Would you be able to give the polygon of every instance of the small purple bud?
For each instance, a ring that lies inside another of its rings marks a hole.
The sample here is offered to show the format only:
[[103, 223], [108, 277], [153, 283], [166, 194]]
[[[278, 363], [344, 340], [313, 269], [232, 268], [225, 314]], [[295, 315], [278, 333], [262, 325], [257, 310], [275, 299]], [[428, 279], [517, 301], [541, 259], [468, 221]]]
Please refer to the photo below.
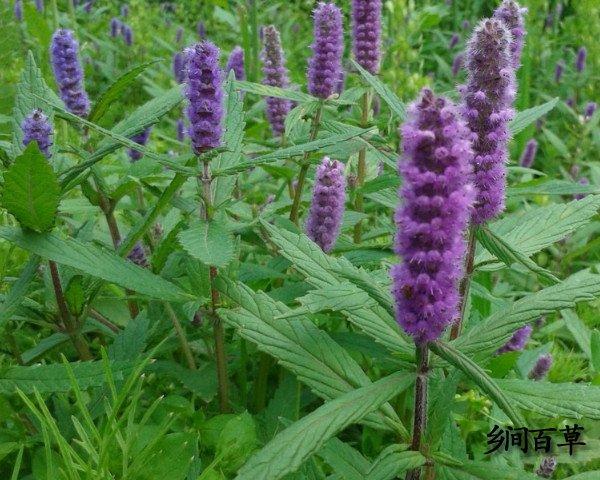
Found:
[[236, 46], [231, 52], [227, 62], [226, 69], [226, 76], [232, 69], [235, 76], [235, 80], [242, 81], [246, 79], [244, 65], [244, 51], [241, 46]]
[[529, 325], [517, 329], [511, 338], [507, 343], [497, 350], [496, 354], [500, 354], [515, 351], [519, 351], [523, 350], [527, 343], [530, 337], [533, 328]]
[[552, 366], [553, 358], [551, 354], [544, 354], [539, 356], [534, 366], [528, 374], [528, 378], [537, 381], [542, 380], [546, 375]]
[[209, 41], [204, 41], [186, 49], [187, 79], [185, 92], [188, 102], [186, 112], [189, 123], [188, 134], [191, 140], [194, 153], [199, 154], [221, 145], [223, 109], [222, 71], [219, 67], [219, 57], [220, 53], [218, 47]]
[[[263, 78], [262, 84], [286, 89], [289, 85], [288, 72], [285, 66], [285, 59], [281, 44], [280, 35], [276, 28], [272, 25], [264, 27], [264, 45], [261, 54]], [[266, 114], [274, 137], [282, 135], [285, 129], [284, 125], [285, 119], [291, 108], [291, 102], [286, 99], [271, 97], [266, 97]]]
[[59, 29], [53, 34], [51, 46], [50, 50], [54, 75], [59, 89], [61, 98], [70, 112], [81, 117], [85, 117], [89, 114], [90, 106], [90, 102], [84, 87], [84, 74], [79, 60], [78, 51], [78, 43], [71, 30]]
[[85, 13], [90, 13], [93, 7], [94, 1], [95, 0], [88, 0], [84, 5], [84, 9]]
[[347, 177], [347, 184], [350, 189], [354, 189], [356, 187], [357, 181], [357, 175], [354, 173], [350, 173]]
[[322, 163], [317, 167], [312, 199], [306, 227], [306, 231], [309, 238], [319, 245], [324, 252], [329, 252], [334, 245], [340, 232], [346, 197], [345, 191], [344, 164], [325, 156]]
[[464, 62], [464, 53], [461, 52], [456, 55], [455, 56], [452, 63], [452, 76], [455, 77], [458, 75], [463, 66]]
[[127, 46], [131, 46], [133, 43], [133, 32], [132, 28], [128, 25], [124, 24], [122, 28], [122, 33], [124, 41]]
[[527, 143], [525, 148], [521, 155], [520, 162], [520, 166], [527, 168], [529, 168], [532, 166], [536, 156], [538, 146], [538, 142], [534, 139], [530, 139]]
[[143, 246], [140, 242], [137, 242], [127, 256], [127, 259], [139, 266], [143, 268], [148, 268], [148, 262], [145, 250]]
[[45, 157], [49, 159], [51, 156], [50, 148], [53, 144], [51, 138], [53, 132], [52, 127], [48, 118], [40, 109], [36, 109], [22, 121], [21, 128], [23, 132], [23, 145], [26, 146], [33, 141], [37, 142], [39, 150], [43, 153]]
[[551, 478], [557, 466], [557, 457], [544, 457], [541, 462], [539, 467], [535, 472], [539, 477], [546, 478]]
[[39, 12], [43, 12], [44, 10], [44, 1], [42, 0], [35, 0], [35, 6], [37, 11]]
[[541, 328], [546, 322], [546, 317], [544, 316], [542, 316], [535, 320], [534, 324], [535, 328]]
[[[583, 186], [588, 186], [590, 183], [588, 178], [586, 177], [581, 177], [578, 181], [579, 184]], [[580, 200], [586, 197], [589, 194], [577, 194], [573, 196], [576, 200]]]
[[[150, 126], [140, 133], [131, 137], [131, 140], [139, 144], [140, 145], [145, 146], [148, 140], [151, 130]], [[143, 153], [133, 149], [128, 149], [128, 154], [130, 158], [131, 162], [135, 162], [143, 157]]]
[[449, 324], [457, 317], [459, 300], [458, 285], [464, 274], [463, 261], [466, 249], [464, 237], [469, 218], [474, 191], [470, 182], [472, 154], [469, 131], [455, 106], [444, 97], [435, 97], [431, 90], [424, 88], [420, 100], [410, 105], [408, 117], [401, 130], [403, 141], [403, 153], [399, 161], [399, 172], [404, 181], [400, 192], [402, 200], [395, 213], [394, 218], [397, 228], [394, 250], [403, 259], [402, 263], [393, 266], [390, 273], [393, 281], [392, 293], [395, 300], [396, 320], [417, 343], [424, 343], [438, 339]]
[[120, 12], [121, 16], [125, 19], [128, 17], [129, 13], [129, 6], [126, 4], [125, 4], [121, 6]]
[[493, 19], [494, 18], [502, 21], [511, 34], [510, 41], [510, 52], [512, 65], [515, 70], [519, 68], [525, 33], [524, 16], [527, 12], [527, 8], [522, 8], [515, 0], [503, 0], [502, 4], [494, 11]]
[[555, 83], [560, 83], [562, 76], [563, 75], [565, 66], [563, 61], [558, 61], [555, 68], [554, 77]]
[[313, 54], [309, 62], [308, 71], [308, 91], [314, 96], [325, 99], [332, 95], [339, 80], [342, 68], [341, 62], [343, 51], [342, 15], [340, 9], [332, 3], [319, 2], [314, 12], [314, 37], [312, 47]]
[[182, 43], [184, 31], [182, 27], [178, 27], [176, 33], [176, 37], [175, 39], [177, 44], [179, 45]]
[[205, 40], [206, 38], [206, 30], [205, 25], [203, 21], [198, 21], [197, 24], [196, 28], [198, 36], [200, 40]]
[[573, 164], [570, 168], [570, 173], [573, 179], [577, 179], [579, 177], [580, 171], [580, 166], [577, 164]]
[[341, 94], [343, 91], [345, 86], [346, 78], [346, 72], [343, 68], [340, 73], [340, 77], [335, 87], [335, 93]]
[[460, 36], [456, 33], [454, 33], [451, 37], [448, 47], [449, 49], [453, 49], [458, 44], [460, 40]]
[[23, 20], [23, 8], [22, 1], [20, 0], [15, 0], [14, 7], [14, 15], [17, 21], [22, 22]]
[[566, 102], [565, 102], [567, 106], [571, 107], [569, 108], [574, 108], [575, 104], [575, 99], [572, 97], [568, 97], [570, 98], [567, 98]]
[[467, 30], [470, 29], [471, 24], [470, 24], [469, 20], [464, 19], [461, 25], [461, 26], [463, 30]]
[[352, 43], [353, 53], [356, 61], [359, 65], [372, 74], [377, 74], [380, 68], [381, 50], [381, 30], [382, 0], [352, 0], [352, 24], [353, 28]]
[[185, 56], [183, 52], [176, 52], [173, 57], [173, 71], [174, 77], [177, 83], [182, 84], [185, 80]]
[[585, 46], [583, 46], [578, 50], [576, 60], [576, 70], [580, 73], [581, 73], [585, 70], [586, 64], [587, 54], [587, 50]]
[[588, 120], [593, 116], [597, 109], [597, 103], [593, 102], [588, 102], [586, 105], [585, 109], [584, 114], [585, 119]]
[[110, 35], [112, 38], [116, 38], [121, 30], [122, 26], [121, 22], [118, 18], [114, 17], [113, 17], [110, 22]]
[[177, 139], [179, 142], [183, 142], [185, 138], [185, 125], [183, 119], [178, 119], [177, 122]]

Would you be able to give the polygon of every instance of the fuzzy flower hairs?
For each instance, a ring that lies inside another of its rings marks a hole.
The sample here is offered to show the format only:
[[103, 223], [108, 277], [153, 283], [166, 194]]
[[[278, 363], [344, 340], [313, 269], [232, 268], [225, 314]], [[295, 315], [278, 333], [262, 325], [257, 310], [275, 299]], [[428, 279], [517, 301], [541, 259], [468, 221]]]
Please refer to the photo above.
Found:
[[473, 188], [470, 183], [472, 154], [469, 138], [470, 133], [453, 104], [443, 97], [436, 97], [430, 89], [423, 89], [420, 100], [410, 105], [408, 118], [402, 127], [403, 153], [399, 161], [399, 169], [404, 182], [400, 192], [402, 200], [394, 216], [398, 229], [395, 242], [395, 252], [402, 257], [402, 263], [391, 268], [391, 275], [393, 282], [392, 292], [395, 300], [397, 322], [419, 345], [438, 339], [446, 327], [457, 317], [459, 300], [458, 285], [464, 273], [463, 260], [466, 247], [464, 238], [473, 199]]

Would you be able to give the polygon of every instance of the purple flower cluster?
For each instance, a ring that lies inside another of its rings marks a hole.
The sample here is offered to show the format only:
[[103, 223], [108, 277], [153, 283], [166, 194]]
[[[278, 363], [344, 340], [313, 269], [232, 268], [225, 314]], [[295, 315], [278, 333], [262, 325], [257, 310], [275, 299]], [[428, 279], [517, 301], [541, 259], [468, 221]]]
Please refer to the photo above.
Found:
[[451, 37], [448, 46], [449, 49], [453, 49], [460, 41], [460, 36], [456, 33], [454, 33]]
[[22, 120], [21, 128], [23, 132], [23, 145], [26, 146], [32, 141], [36, 141], [40, 151], [44, 154], [46, 158], [50, 158], [51, 154], [50, 149], [53, 144], [51, 137], [53, 132], [52, 127], [48, 118], [40, 109], [36, 109]]
[[586, 64], [587, 54], [587, 50], [585, 46], [581, 46], [577, 53], [575, 65], [578, 72], [581, 73], [585, 70]]
[[15, 0], [14, 6], [14, 10], [13, 10], [16, 20], [20, 22], [23, 21], [23, 8], [22, 1], [20, 0]]
[[203, 41], [186, 50], [186, 60], [187, 82], [185, 91], [188, 101], [186, 112], [189, 122], [188, 134], [191, 139], [194, 152], [200, 154], [210, 149], [221, 146], [223, 107], [222, 72], [219, 66], [219, 48], [210, 41]]
[[584, 116], [586, 120], [588, 120], [593, 116], [597, 109], [597, 103], [593, 102], [588, 102], [586, 105], [584, 112]]
[[177, 122], [177, 139], [179, 142], [183, 142], [185, 138], [185, 125], [183, 119], [178, 119]]
[[562, 77], [564, 72], [565, 66], [563, 61], [559, 61], [556, 65], [554, 75], [554, 79], [556, 83], [560, 83]]
[[231, 52], [227, 62], [226, 69], [226, 74], [233, 70], [235, 77], [235, 79], [240, 81], [245, 80], [244, 57], [244, 50], [240, 46], [236, 46]]
[[456, 77], [462, 68], [464, 63], [464, 53], [461, 52], [456, 55], [453, 60], [451, 69], [453, 77]]
[[78, 56], [78, 43], [73, 34], [70, 30], [60, 29], [54, 33], [50, 50], [54, 75], [59, 89], [61, 98], [70, 112], [81, 117], [85, 117], [89, 114], [90, 106], [90, 102], [84, 87], [84, 74]]
[[137, 242], [127, 256], [127, 259], [139, 266], [143, 268], [148, 268], [148, 262], [145, 250], [143, 246], [140, 242]]
[[334, 93], [342, 72], [343, 39], [342, 20], [342, 14], [340, 9], [332, 3], [319, 2], [314, 12], [314, 37], [312, 47], [313, 54], [308, 64], [308, 89], [311, 94], [322, 99], [326, 99]]
[[110, 22], [110, 35], [112, 38], [116, 38], [121, 30], [122, 26], [122, 22], [117, 18], [113, 17]]
[[431, 90], [424, 89], [420, 100], [410, 106], [408, 119], [402, 127], [403, 154], [398, 166], [404, 182], [400, 193], [403, 200], [396, 211], [395, 218], [398, 230], [395, 242], [395, 251], [404, 261], [392, 267], [391, 274], [393, 282], [392, 292], [395, 299], [397, 321], [418, 344], [436, 340], [456, 317], [459, 303], [458, 284], [464, 273], [463, 260], [466, 248], [464, 234], [468, 223], [474, 191], [470, 183], [472, 152], [467, 128], [454, 105], [444, 97], [435, 97]]
[[513, 116], [512, 102], [515, 96], [515, 72], [512, 66], [509, 48], [511, 35], [500, 20], [484, 19], [477, 27], [468, 45], [466, 65], [468, 76], [467, 86], [461, 89], [463, 98], [463, 115], [473, 133], [474, 167], [474, 179], [476, 190], [475, 208], [472, 219], [474, 223], [481, 224], [493, 218], [504, 210], [506, 179], [507, 145], [509, 138], [508, 123]]
[[557, 458], [552, 456], [548, 457], [544, 457], [541, 462], [539, 467], [535, 472], [537, 476], [544, 478], [551, 478], [557, 466]]
[[[146, 145], [150, 135], [151, 127], [148, 127], [140, 133], [131, 137], [131, 140], [142, 146]], [[143, 157], [143, 153], [133, 149], [128, 149], [128, 154], [132, 162], [135, 162], [139, 160]]]
[[524, 16], [528, 9], [520, 7], [518, 3], [513, 0], [503, 0], [502, 4], [495, 10], [493, 17], [502, 21], [511, 34], [510, 45], [510, 52], [512, 65], [515, 70], [519, 68], [525, 33]]
[[519, 351], [523, 350], [527, 343], [529, 339], [532, 332], [532, 327], [529, 325], [525, 325], [514, 332], [513, 336], [508, 341], [508, 342], [498, 349], [496, 353], [499, 354], [515, 351]]
[[535, 159], [538, 147], [538, 142], [534, 139], [530, 139], [527, 143], [523, 152], [520, 159], [520, 166], [527, 168], [529, 168], [532, 166]]
[[[285, 66], [285, 59], [281, 44], [280, 35], [276, 28], [272, 25], [263, 28], [264, 40], [264, 46], [260, 56], [263, 63], [263, 84], [286, 89], [289, 85], [288, 72]], [[285, 129], [284, 125], [285, 119], [291, 108], [291, 102], [286, 99], [271, 97], [267, 97], [266, 102], [267, 106], [266, 110], [267, 118], [271, 126], [271, 129], [274, 136], [282, 135]]]
[[35, 0], [35, 2], [36, 10], [39, 12], [43, 12], [44, 10], [44, 1], [42, 0]]
[[381, 54], [381, 26], [382, 4], [382, 0], [353, 0], [352, 4], [353, 46], [353, 52], [356, 62], [373, 75], [379, 73]]
[[133, 42], [133, 32], [132, 28], [128, 25], [124, 23], [121, 29], [121, 30], [124, 41], [127, 46], [132, 46]]
[[186, 71], [185, 60], [185, 56], [183, 52], [177, 52], [173, 55], [173, 63], [172, 65], [174, 77], [177, 83], [182, 84], [185, 80]]
[[312, 199], [306, 227], [307, 236], [319, 245], [324, 252], [328, 252], [332, 249], [339, 234], [345, 205], [345, 189], [344, 164], [325, 156], [322, 162], [317, 168]]
[[553, 358], [551, 354], [542, 354], [537, 360], [534, 366], [528, 374], [528, 378], [538, 381], [544, 378], [552, 366]]

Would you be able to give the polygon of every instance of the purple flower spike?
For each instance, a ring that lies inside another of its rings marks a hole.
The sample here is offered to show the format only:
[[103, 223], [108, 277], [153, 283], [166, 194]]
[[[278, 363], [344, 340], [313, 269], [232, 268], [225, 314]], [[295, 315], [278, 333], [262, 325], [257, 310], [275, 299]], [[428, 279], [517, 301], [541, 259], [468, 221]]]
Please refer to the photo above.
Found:
[[449, 49], [453, 49], [458, 44], [460, 40], [460, 36], [456, 33], [454, 33], [451, 37], [448, 47]]
[[22, 22], [23, 20], [23, 10], [22, 1], [20, 0], [15, 0], [14, 7], [14, 15], [17, 21]]
[[580, 73], [581, 73], [585, 70], [586, 64], [587, 54], [587, 50], [585, 46], [583, 46], [578, 50], [576, 60], [576, 70]]
[[[265, 27], [263, 31], [264, 37], [264, 46], [260, 56], [263, 63], [263, 84], [286, 89], [289, 85], [288, 72], [285, 66], [285, 60], [279, 33], [273, 25]], [[285, 129], [284, 125], [285, 119], [291, 108], [291, 102], [286, 99], [271, 97], [267, 97], [266, 102], [267, 106], [266, 113], [272, 132], [274, 136], [279, 136], [283, 134]]]
[[231, 52], [226, 66], [226, 74], [233, 70], [235, 77], [235, 79], [241, 81], [245, 80], [244, 57], [244, 50], [240, 46], [236, 46]]
[[129, 6], [126, 4], [125, 4], [121, 6], [120, 12], [121, 16], [125, 19], [128, 17], [129, 13]]
[[464, 19], [461, 25], [461, 26], [463, 30], [467, 30], [470, 29], [471, 24], [470, 24], [469, 20]]
[[200, 40], [205, 40], [206, 38], [206, 30], [205, 25], [203, 21], [198, 21], [196, 29], [197, 29], [197, 33]]
[[518, 3], [513, 0], [504, 0], [500, 6], [495, 11], [493, 17], [502, 21], [511, 34], [510, 45], [510, 52], [512, 65], [515, 70], [519, 68], [525, 33], [524, 16], [528, 9], [520, 7]]
[[177, 83], [182, 84], [185, 80], [185, 56], [183, 52], [175, 52], [173, 59], [173, 71], [174, 77]]
[[534, 139], [530, 139], [527, 143], [525, 148], [520, 159], [520, 166], [527, 168], [529, 168], [532, 166], [536, 156], [538, 146], [538, 142]]
[[539, 467], [535, 472], [539, 477], [546, 478], [551, 478], [557, 466], [557, 457], [544, 457], [541, 462]]
[[523, 327], [515, 331], [515, 332], [509, 341], [499, 349], [497, 350], [497, 354], [500, 354], [515, 351], [519, 351], [523, 350], [529, 339], [533, 328], [529, 324]]
[[140, 242], [137, 242], [127, 256], [127, 259], [139, 266], [143, 268], [148, 268], [148, 262], [145, 250], [143, 246]]
[[314, 12], [314, 38], [312, 46], [313, 54], [309, 62], [308, 71], [308, 90], [314, 96], [325, 99], [335, 93], [335, 89], [341, 75], [342, 66], [341, 62], [343, 51], [342, 15], [340, 9], [332, 3], [319, 2]]
[[85, 117], [89, 114], [90, 106], [90, 102], [84, 87], [84, 74], [78, 56], [78, 43], [73, 34], [70, 30], [60, 29], [54, 33], [50, 50], [54, 75], [59, 89], [61, 98], [70, 112], [81, 117]]
[[329, 252], [335, 244], [340, 231], [345, 204], [345, 191], [344, 164], [325, 156], [322, 163], [317, 167], [312, 199], [308, 219], [306, 225], [306, 231], [309, 238], [319, 245], [324, 252]]
[[494, 19], [484, 19], [475, 30], [468, 46], [466, 65], [468, 76], [467, 87], [462, 89], [463, 99], [463, 115], [473, 133], [474, 167], [474, 181], [477, 192], [472, 221], [477, 224], [482, 224], [496, 216], [504, 210], [506, 179], [507, 145], [509, 138], [508, 122], [513, 116], [512, 102], [515, 96], [515, 72], [512, 66], [509, 48], [511, 36], [502, 22]]
[[185, 125], [183, 119], [178, 119], [177, 122], [177, 139], [179, 142], [183, 142], [185, 138]]
[[219, 48], [208, 40], [198, 43], [186, 50], [187, 82], [185, 93], [188, 100], [186, 111], [189, 122], [188, 134], [191, 139], [193, 150], [197, 155], [221, 145], [223, 107], [222, 72], [219, 66]]
[[586, 105], [585, 109], [584, 114], [585, 119], [588, 120], [593, 116], [597, 109], [597, 103], [593, 102], [588, 102]]
[[353, 47], [353, 52], [356, 62], [366, 70], [372, 74], [377, 74], [380, 68], [381, 50], [381, 30], [382, 0], [353, 0], [352, 5], [352, 13], [353, 35], [352, 39]]
[[528, 378], [534, 380], [538, 381], [543, 379], [546, 375], [552, 366], [553, 358], [551, 354], [542, 354], [537, 360], [534, 366], [528, 374]]
[[131, 27], [129, 25], [123, 24], [122, 31], [123, 38], [126, 45], [128, 46], [132, 46], [133, 42], [133, 31]]
[[51, 137], [53, 133], [52, 127], [47, 116], [39, 109], [36, 109], [24, 119], [21, 125], [21, 128], [23, 132], [23, 145], [26, 146], [32, 141], [36, 141], [40, 151], [44, 154], [46, 158], [50, 158], [51, 154], [50, 149], [53, 144]]
[[112, 38], [116, 38], [118, 36], [120, 31], [121, 31], [122, 25], [121, 21], [117, 18], [113, 17], [110, 22], [110, 35]]
[[565, 66], [563, 61], [559, 61], [556, 65], [554, 75], [554, 79], [556, 83], [560, 83], [562, 76], [563, 75]]
[[420, 100], [410, 105], [408, 118], [402, 127], [403, 154], [399, 162], [399, 170], [404, 182], [400, 192], [402, 199], [394, 218], [398, 229], [395, 241], [395, 251], [404, 261], [391, 269], [397, 321], [408, 334], [414, 337], [415, 343], [424, 343], [438, 339], [446, 327], [457, 317], [459, 300], [458, 285], [464, 273], [463, 259], [466, 249], [464, 234], [468, 223], [474, 192], [470, 183], [472, 154], [469, 138], [470, 133], [454, 105], [444, 97], [435, 97], [431, 90], [424, 89]]
[[35, 2], [36, 10], [39, 12], [43, 12], [44, 10], [44, 1], [42, 0], [35, 0]]
[[[150, 126], [140, 133], [131, 137], [131, 140], [139, 144], [140, 145], [145, 146], [149, 138], [151, 130]], [[132, 162], [135, 162], [139, 160], [143, 157], [143, 153], [133, 149], [128, 149], [128, 154]]]
[[464, 55], [463, 53], [459, 53], [454, 57], [451, 70], [452, 72], [452, 76], [455, 77], [458, 75], [463, 66], [464, 62]]
[[184, 31], [182, 27], [178, 27], [176, 33], [176, 42], [179, 46], [182, 43]]

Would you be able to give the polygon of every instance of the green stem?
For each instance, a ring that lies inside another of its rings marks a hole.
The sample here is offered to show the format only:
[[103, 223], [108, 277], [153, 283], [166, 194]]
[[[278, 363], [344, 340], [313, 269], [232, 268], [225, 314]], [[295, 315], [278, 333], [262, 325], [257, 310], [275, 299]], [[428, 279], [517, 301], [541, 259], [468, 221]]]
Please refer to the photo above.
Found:
[[[363, 204], [364, 200], [362, 192], [360, 190], [364, 184], [366, 175], [366, 147], [363, 147], [359, 152], [358, 163], [356, 189], [357, 189], [355, 201], [355, 209], [358, 213], [363, 211]], [[363, 128], [368, 126], [368, 122], [370, 110], [371, 96], [368, 90], [362, 96], [361, 106], [362, 110], [361, 121], [361, 125]], [[361, 242], [362, 230], [362, 221], [359, 220], [354, 228], [353, 241], [357, 244]]]
[[449, 339], [454, 340], [460, 335], [462, 325], [464, 321], [464, 317], [466, 304], [473, 272], [476, 242], [475, 231], [475, 227], [471, 226], [469, 230], [469, 234], [467, 248], [467, 254], [465, 264], [465, 273], [459, 287], [460, 304], [459, 305], [459, 315], [452, 327]]
[[175, 312], [169, 303], [164, 302], [164, 307], [172, 322], [179, 340], [182, 350], [186, 359], [189, 369], [193, 370], [197, 369], [193, 355], [190, 347], [187, 341], [184, 329], [182, 327]]
[[[305, 182], [307, 172], [309, 167], [308, 161], [309, 152], [305, 152], [301, 163], [301, 167], [298, 178], [297, 185], [294, 191], [294, 195], [293, 202], [289, 217], [291, 221], [298, 225], [299, 214], [299, 210], [304, 182]], [[323, 107], [321, 103], [317, 109], [312, 121], [310, 137], [310, 141], [314, 141], [317, 135]]]
[[258, 372], [254, 385], [254, 409], [256, 413], [262, 412], [266, 405], [266, 401], [268, 382], [268, 378], [271, 365], [271, 357], [265, 353], [261, 353], [260, 356]]
[[[416, 451], [421, 451], [422, 447], [422, 438], [426, 430], [427, 418], [427, 397], [428, 365], [428, 345], [425, 343], [416, 345], [417, 376], [415, 386], [414, 418], [413, 425], [413, 430], [411, 446], [411, 450]], [[407, 472], [405, 480], [419, 480], [421, 477], [421, 468], [416, 468]]]

